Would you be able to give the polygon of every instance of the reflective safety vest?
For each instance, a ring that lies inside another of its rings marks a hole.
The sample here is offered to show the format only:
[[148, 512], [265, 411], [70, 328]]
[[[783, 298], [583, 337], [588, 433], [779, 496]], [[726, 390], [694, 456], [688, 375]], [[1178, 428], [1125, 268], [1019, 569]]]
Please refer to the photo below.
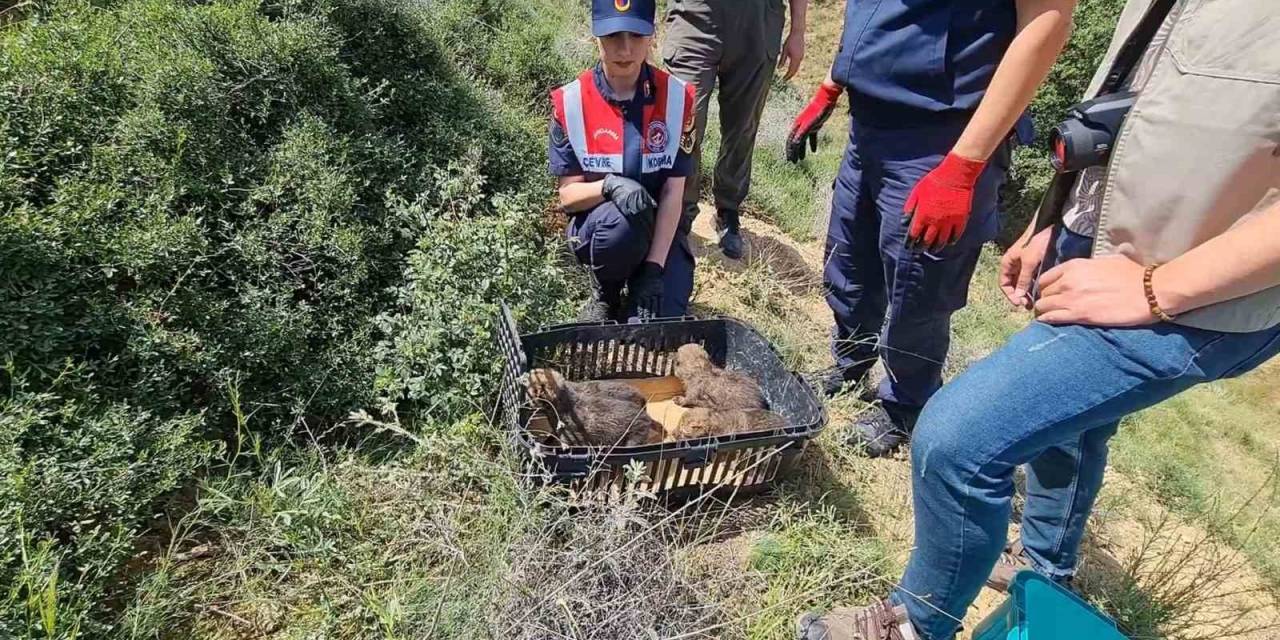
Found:
[[[596, 87], [593, 69], [588, 69], [575, 80], [553, 91], [552, 98], [556, 119], [565, 132], [583, 171], [596, 174], [623, 173], [625, 123], [621, 107], [607, 100]], [[681, 147], [688, 153], [692, 151], [694, 138], [693, 127], [694, 100], [692, 86], [664, 71], [650, 67], [654, 99], [644, 104], [641, 130], [641, 173], [646, 174], [672, 168]]]

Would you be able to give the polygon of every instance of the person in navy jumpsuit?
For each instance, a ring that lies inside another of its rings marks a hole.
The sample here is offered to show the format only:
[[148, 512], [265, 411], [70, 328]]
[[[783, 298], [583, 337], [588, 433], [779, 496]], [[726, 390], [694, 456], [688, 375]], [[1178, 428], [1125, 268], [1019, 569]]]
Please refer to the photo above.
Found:
[[1029, 137], [1028, 103], [1060, 50], [1069, 29], [1073, 0], [849, 0], [840, 47], [827, 79], [793, 125], [787, 148], [788, 160], [802, 161], [806, 147], [815, 148], [818, 131], [842, 94], [848, 94], [851, 113], [849, 139], [835, 184], [826, 247], [824, 278], [827, 300], [834, 316], [833, 349], [836, 371], [823, 382], [829, 396], [864, 381], [877, 360], [883, 364], [887, 374], [873, 391], [879, 402], [853, 425], [850, 440], [869, 456], [887, 455], [907, 441], [921, 408], [941, 386], [943, 365], [949, 349], [951, 316], [966, 304], [970, 280], [984, 243], [996, 238], [998, 191], [1006, 176], [1013, 144]]
[[[567, 231], [569, 245], [578, 261], [590, 271], [593, 295], [580, 314], [579, 320], [625, 320], [686, 315], [693, 286], [694, 257], [687, 241], [691, 222], [681, 214], [681, 195], [685, 178], [692, 174], [693, 113], [692, 87], [649, 64], [646, 57], [653, 41], [655, 4], [652, 0], [592, 0], [593, 34], [600, 40], [601, 60], [587, 74], [552, 93], [556, 111], [550, 122], [549, 171], [560, 180], [561, 205], [569, 216]], [[575, 126], [582, 129], [575, 149]]]
[[[1010, 138], [1027, 138], [1025, 110], [1068, 39], [1076, 0], [848, 0], [840, 47], [829, 75], [793, 125], [787, 146], [788, 159], [799, 162], [841, 94], [850, 96], [850, 134], [834, 189], [824, 278], [835, 321], [836, 382], [857, 382], [877, 358], [885, 364], [887, 377], [877, 390], [880, 406], [853, 425], [852, 438], [872, 455], [887, 453], [907, 439], [920, 409], [941, 385], [942, 365], [948, 352], [951, 315], [965, 304], [970, 280], [983, 244], [996, 236], [998, 190], [1007, 169]], [[953, 568], [914, 553], [898, 588], [868, 604], [800, 614], [795, 624], [801, 640], [952, 640], [961, 622], [946, 606], [975, 594], [938, 594]], [[916, 527], [917, 543], [955, 534]], [[913, 462], [913, 473], [924, 475], [939, 471]], [[928, 460], [929, 451], [915, 451], [912, 460]], [[916, 508], [929, 508], [918, 495]], [[1000, 403], [998, 393], [984, 401]]]

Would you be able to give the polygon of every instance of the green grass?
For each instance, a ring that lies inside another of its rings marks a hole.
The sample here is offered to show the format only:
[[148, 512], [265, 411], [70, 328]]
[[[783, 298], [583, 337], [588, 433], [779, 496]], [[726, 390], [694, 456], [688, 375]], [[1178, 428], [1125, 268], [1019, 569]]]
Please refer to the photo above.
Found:
[[[810, 89], [776, 81], [772, 86], [757, 136], [756, 150], [753, 155], [751, 192], [743, 207], [746, 212], [768, 220], [797, 239], [804, 240], [825, 236], [825, 228], [817, 229], [814, 224], [815, 216], [823, 216], [830, 203], [831, 185], [842, 158], [848, 129], [847, 106], [843, 100], [820, 132], [817, 152], [810, 152], [801, 163], [788, 163], [785, 158], [785, 141], [792, 121], [808, 102]], [[719, 151], [718, 104], [713, 100], [702, 152], [701, 185], [706, 201], [711, 201], [710, 192], [715, 162]]]
[[746, 627], [747, 635], [753, 638], [789, 637], [797, 611], [824, 610], [881, 596], [888, 582], [889, 567], [885, 551], [868, 532], [846, 522], [841, 522], [834, 508], [820, 507], [814, 514], [799, 518], [790, 517], [784, 510], [772, 528], [753, 543], [748, 560], [750, 569], [763, 575], [767, 586], [758, 603], [765, 612]]
[[[288, 637], [478, 637], [489, 622], [480, 614], [501, 589], [512, 558], [506, 547], [540, 516], [539, 506], [521, 493], [508, 468], [488, 455], [499, 446], [487, 424], [465, 422], [433, 430], [416, 442], [323, 451], [312, 448], [276, 449], [253, 461], [260, 472], [240, 471], [202, 482], [196, 506], [180, 524], [171, 546], [127, 610], [125, 621], [131, 637], [161, 636], [171, 628], [190, 628], [200, 637], [232, 637], [236, 634], [282, 632]], [[185, 559], [193, 549], [207, 549], [208, 556]]]
[[1258, 374], [1256, 380], [1218, 382], [1198, 388], [1126, 420], [1113, 444], [1113, 464], [1119, 469], [1142, 480], [1170, 507], [1202, 522], [1221, 539], [1242, 550], [1265, 580], [1280, 592], [1280, 551], [1273, 542], [1280, 538], [1280, 484], [1276, 483], [1280, 467], [1279, 429], [1280, 410], [1255, 392], [1269, 390], [1256, 383], [1275, 374], [1274, 369]]

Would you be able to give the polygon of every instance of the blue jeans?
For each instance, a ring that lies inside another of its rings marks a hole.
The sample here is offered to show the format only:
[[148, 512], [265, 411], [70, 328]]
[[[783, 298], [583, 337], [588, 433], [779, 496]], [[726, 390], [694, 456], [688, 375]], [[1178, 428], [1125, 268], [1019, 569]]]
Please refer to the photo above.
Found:
[[950, 319], [966, 302], [970, 281], [984, 242], [993, 238], [998, 230], [997, 193], [1008, 166], [1003, 160], [990, 163], [975, 188], [971, 217], [962, 238], [954, 245], [935, 252], [906, 246], [909, 219], [902, 213], [909, 193], [922, 177], [937, 166], [962, 133], [964, 121], [909, 129], [886, 129], [869, 126], [853, 118], [843, 161], [834, 184], [832, 208], [825, 250], [824, 282], [827, 301], [834, 315], [833, 352], [837, 367], [847, 381], [860, 380], [879, 358], [889, 372], [877, 392], [882, 402], [916, 413], [942, 384], [942, 368], [950, 343]]
[[[1035, 568], [1054, 578], [1073, 574], [1085, 525], [1102, 483], [1110, 439], [1123, 417], [1172, 397], [1200, 383], [1242, 375], [1280, 352], [1280, 327], [1249, 333], [1227, 333], [1163, 324], [1139, 328], [1111, 329], [1075, 325], [1053, 326], [1034, 321], [1002, 347], [942, 388], [926, 406], [916, 427], [912, 448], [915, 547], [895, 599], [905, 604], [913, 622], [927, 640], [953, 639], [968, 606], [974, 601], [1005, 545], [1017, 466], [1027, 465], [1028, 487], [1020, 537]], [[1081, 237], [1061, 233], [1057, 245], [1064, 259], [1071, 257]]]

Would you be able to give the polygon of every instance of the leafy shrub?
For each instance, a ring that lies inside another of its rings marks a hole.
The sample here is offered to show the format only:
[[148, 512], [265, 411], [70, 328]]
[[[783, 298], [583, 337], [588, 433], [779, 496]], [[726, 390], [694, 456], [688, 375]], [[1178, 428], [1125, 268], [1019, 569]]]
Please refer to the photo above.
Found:
[[589, 17], [584, 10], [585, 3], [505, 0], [474, 0], [470, 2], [444, 3], [432, 21], [441, 40], [457, 62], [507, 92], [512, 99], [528, 104], [534, 109], [546, 108], [548, 90], [565, 82], [593, 63], [596, 54], [594, 41], [589, 37]]
[[[233, 0], [211, 3], [147, 0], [103, 4], [69, 0], [45, 5], [0, 33], [0, 355], [15, 363], [0, 384], [0, 448], [0, 583], [14, 585], [0, 613], [0, 635], [103, 636], [112, 626], [112, 604], [121, 597], [118, 576], [163, 494], [183, 485], [236, 429], [228, 391], [234, 389], [267, 437], [287, 438], [298, 425], [325, 425], [378, 401], [445, 397], [450, 411], [471, 407], [492, 382], [493, 359], [486, 328], [499, 297], [519, 298], [516, 310], [554, 314], [565, 289], [540, 229], [545, 112], [533, 117], [525, 108], [571, 65], [535, 47], [545, 28], [531, 7], [493, 0], [466, 28], [447, 22], [473, 5], [466, 0], [419, 3], [393, 0]], [[449, 49], [458, 37], [473, 43], [467, 52]], [[49, 629], [46, 610], [62, 621]], [[485, 37], [502, 24], [503, 38]]]
[[[129, 3], [110, 13], [77, 6], [14, 37], [5, 55], [6, 148], [22, 149], [19, 159], [6, 165], [2, 206], [13, 211], [4, 235], [6, 283], [21, 305], [0, 324], [10, 337], [36, 321], [40, 340], [16, 340], [6, 349], [21, 363], [82, 356], [83, 345], [94, 343], [113, 357], [85, 359], [102, 385], [127, 393], [145, 389], [149, 403], [203, 403], [229, 372], [243, 372], [242, 393], [281, 406], [282, 414], [332, 415], [369, 399], [371, 362], [348, 343], [368, 340], [367, 321], [390, 301], [386, 290], [401, 279], [404, 253], [416, 243], [419, 228], [387, 206], [388, 194], [417, 195], [435, 175], [431, 163], [458, 157], [473, 144], [511, 152], [482, 170], [496, 190], [513, 188], [532, 166], [533, 146], [497, 117], [436, 52], [412, 39], [414, 20], [390, 3], [343, 3], [326, 20], [312, 14], [273, 22], [248, 3], [196, 7], [154, 1]], [[122, 47], [115, 43], [117, 33], [136, 35]]]
[[[448, 214], [430, 219], [417, 249], [411, 253], [404, 286], [398, 290], [398, 312], [383, 316], [380, 324], [386, 338], [378, 346], [379, 360], [384, 364], [376, 385], [387, 403], [407, 399], [429, 408], [438, 416], [455, 416], [481, 408], [472, 404], [499, 376], [497, 349], [492, 337], [492, 323], [502, 301], [507, 301], [518, 317], [526, 317], [535, 322], [564, 315], [565, 285], [556, 265], [547, 259], [549, 252], [538, 229], [530, 225], [526, 214], [531, 203], [522, 198], [496, 200], [496, 217], [476, 218], [470, 208], [479, 203], [477, 195], [482, 186], [477, 174], [459, 167], [452, 184], [457, 190], [449, 200], [459, 207]], [[422, 211], [422, 203], [404, 206], [408, 216]]]
[[133, 555], [141, 524], [151, 514], [147, 507], [159, 496], [178, 487], [213, 454], [213, 446], [193, 437], [201, 422], [198, 413], [161, 418], [123, 402], [103, 402], [82, 369], [64, 369], [44, 391], [28, 389], [22, 376], [11, 367], [4, 372], [11, 395], [0, 400], [0, 468], [6, 476], [0, 486], [0, 562], [5, 568], [7, 591], [0, 599], [8, 613], [0, 625], [7, 638], [40, 629], [45, 637], [60, 637], [75, 629], [91, 630], [95, 627], [83, 618], [84, 611], [98, 604], [105, 597], [108, 585], [98, 577], [113, 575], [118, 566]]

